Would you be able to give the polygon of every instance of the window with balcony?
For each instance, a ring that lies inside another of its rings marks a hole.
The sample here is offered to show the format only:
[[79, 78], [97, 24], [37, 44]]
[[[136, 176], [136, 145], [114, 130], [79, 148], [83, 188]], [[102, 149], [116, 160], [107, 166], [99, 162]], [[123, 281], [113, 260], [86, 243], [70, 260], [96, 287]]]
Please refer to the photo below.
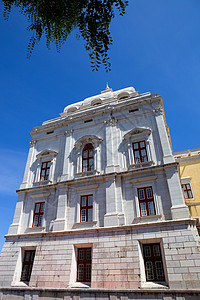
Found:
[[81, 196], [80, 211], [80, 222], [92, 222], [93, 220], [93, 195], [83, 195], [85, 196]]
[[153, 191], [151, 186], [148, 187], [138, 188], [138, 195], [140, 211], [140, 215], [143, 216], [149, 216], [154, 215], [156, 214], [154, 200]]
[[92, 248], [78, 248], [77, 256], [78, 254], [77, 261], [77, 281], [80, 282], [91, 282], [91, 275], [92, 257]]
[[38, 202], [40, 203], [35, 203], [34, 214], [33, 219], [33, 223], [32, 227], [41, 227], [43, 224], [44, 210], [45, 202]]
[[93, 171], [94, 169], [94, 148], [92, 144], [90, 143], [89, 143], [85, 145], [82, 152], [82, 172]]
[[21, 277], [21, 281], [28, 282], [30, 281], [31, 274], [34, 261], [35, 254], [35, 250], [25, 250], [24, 253], [24, 257], [23, 261]]
[[164, 272], [163, 263], [160, 245], [159, 243], [154, 243], [156, 244], [143, 244], [143, 254], [144, 262], [146, 277], [146, 281], [160, 282], [164, 282], [165, 280], [165, 276]]

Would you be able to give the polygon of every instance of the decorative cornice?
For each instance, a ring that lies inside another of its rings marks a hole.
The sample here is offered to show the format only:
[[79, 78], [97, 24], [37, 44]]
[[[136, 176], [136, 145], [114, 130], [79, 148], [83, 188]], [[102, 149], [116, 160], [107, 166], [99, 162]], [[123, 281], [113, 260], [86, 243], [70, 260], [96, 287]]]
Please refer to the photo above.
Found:
[[94, 135], [86, 135], [82, 137], [77, 140], [74, 145], [75, 148], [80, 147], [86, 142], [96, 143], [100, 143], [104, 140], [100, 137], [98, 137]]
[[123, 139], [126, 140], [132, 137], [132, 136], [137, 137], [148, 135], [152, 134], [151, 133], [151, 129], [149, 128], [141, 128], [143, 127], [139, 128], [137, 128], [139, 127], [135, 128], [131, 130], [127, 133], [124, 135]]
[[38, 158], [49, 157], [54, 157], [59, 153], [53, 150], [46, 149], [42, 151], [36, 155], [37, 160]]

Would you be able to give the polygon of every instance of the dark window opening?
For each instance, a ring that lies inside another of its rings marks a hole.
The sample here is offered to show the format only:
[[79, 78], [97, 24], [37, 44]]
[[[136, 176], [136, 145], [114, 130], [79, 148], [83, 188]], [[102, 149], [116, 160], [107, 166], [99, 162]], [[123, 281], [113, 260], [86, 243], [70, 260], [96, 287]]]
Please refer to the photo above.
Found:
[[129, 113], [132, 113], [138, 111], [140, 110], [137, 108], [135, 109], [133, 109], [129, 110]]
[[165, 278], [163, 264], [161, 252], [160, 245], [159, 243], [155, 244], [144, 244], [143, 247], [144, 262], [146, 275], [146, 281], [165, 281]]
[[77, 281], [80, 282], [91, 282], [91, 275], [92, 257], [91, 248], [80, 248], [78, 249], [77, 270]]
[[51, 161], [45, 161], [47, 162], [42, 162], [41, 170], [40, 179], [42, 181], [49, 180], [49, 175], [50, 171]]
[[80, 214], [80, 222], [88, 222], [93, 221], [93, 195], [83, 195], [85, 196], [81, 196]]
[[84, 123], [88, 123], [93, 121], [93, 119], [88, 119], [90, 120], [85, 120]]
[[138, 195], [140, 210], [140, 215], [143, 216], [147, 216], [154, 215], [156, 214], [155, 209], [154, 199], [152, 187], [150, 185], [149, 187], [139, 188], [138, 189]]
[[191, 185], [188, 183], [186, 184], [182, 184], [183, 194], [184, 192], [184, 198], [187, 199], [192, 199], [193, 198], [193, 194], [191, 189]]
[[92, 144], [91, 143], [87, 143], [89, 144], [86, 144], [83, 150], [82, 155], [82, 170], [83, 172], [92, 171], [94, 170], [94, 148]]
[[136, 164], [141, 163], [149, 161], [148, 160], [147, 154], [145, 141], [143, 141], [145, 140], [133, 143], [133, 147], [134, 159]]
[[24, 253], [24, 258], [22, 268], [21, 281], [29, 282], [30, 280], [32, 270], [35, 254], [35, 250], [26, 250]]
[[45, 202], [40, 202], [35, 204], [34, 214], [33, 221], [33, 225], [31, 226], [36, 227], [41, 227], [42, 225], [43, 218], [44, 212], [44, 210]]

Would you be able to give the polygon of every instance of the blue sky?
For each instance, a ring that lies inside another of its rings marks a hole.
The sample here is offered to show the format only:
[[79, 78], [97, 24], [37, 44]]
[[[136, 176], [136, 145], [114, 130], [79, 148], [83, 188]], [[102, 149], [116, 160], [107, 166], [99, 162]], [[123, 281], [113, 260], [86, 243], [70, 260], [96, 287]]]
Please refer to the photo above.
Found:
[[12, 12], [8, 23], [2, 19], [3, 7], [0, 1], [0, 86], [1, 114], [0, 123], [1, 127], [0, 154], [1, 161], [0, 168], [0, 249], [4, 241], [3, 237], [12, 221], [17, 197], [15, 191], [21, 183], [28, 151], [30, 138], [29, 133], [34, 126], [40, 125], [45, 120], [58, 117], [66, 105], [100, 93], [105, 87], [107, 81], [114, 91], [115, 90], [131, 86], [141, 93], [149, 91], [153, 93], [160, 93], [163, 98], [167, 121], [171, 133], [173, 150], [177, 151], [200, 147], [199, 137], [199, 127], [200, 105], [199, 100], [200, 64], [200, 20], [199, 16], [200, 6], [200, 0], [129, 0], [129, 6], [124, 17], [117, 16], [111, 25], [111, 31], [114, 43], [110, 51], [112, 70], [108, 75], [102, 67], [99, 72], [92, 72], [87, 54], [81, 40], [77, 41], [74, 32], [58, 54], [53, 44], [50, 51], [46, 49], [44, 40], [37, 46], [30, 60], [25, 57], [30, 34], [26, 29], [26, 19], [17, 12]]

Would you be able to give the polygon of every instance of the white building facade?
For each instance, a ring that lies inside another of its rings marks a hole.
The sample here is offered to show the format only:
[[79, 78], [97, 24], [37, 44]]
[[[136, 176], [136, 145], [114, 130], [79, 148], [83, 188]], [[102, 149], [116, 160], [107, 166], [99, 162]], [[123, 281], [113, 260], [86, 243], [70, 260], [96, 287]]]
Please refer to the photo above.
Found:
[[113, 92], [108, 86], [101, 94], [88, 98], [83, 101], [67, 106], [58, 118], [45, 122], [30, 133], [32, 138], [23, 181], [20, 187], [13, 222], [9, 229], [0, 259], [0, 283], [2, 288], [57, 289], [88, 288], [88, 290], [101, 289], [166, 289], [173, 290], [200, 289], [200, 264], [199, 239], [194, 220], [190, 218], [188, 208], [185, 203], [181, 189], [178, 167], [172, 154], [169, 132], [166, 122], [161, 95], [148, 93], [140, 94], [132, 87]]

